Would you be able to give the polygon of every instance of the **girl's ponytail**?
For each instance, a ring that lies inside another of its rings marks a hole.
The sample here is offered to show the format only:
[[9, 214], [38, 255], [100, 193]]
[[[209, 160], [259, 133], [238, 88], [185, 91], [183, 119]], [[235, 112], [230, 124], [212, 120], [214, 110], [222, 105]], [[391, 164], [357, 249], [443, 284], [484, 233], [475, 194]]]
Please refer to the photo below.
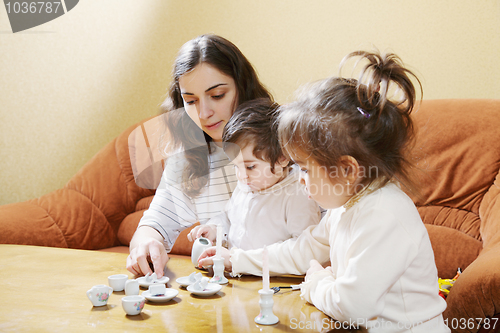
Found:
[[354, 157], [362, 169], [366, 171], [365, 177], [367, 182], [378, 179], [379, 187], [392, 180], [397, 181], [413, 193], [417, 192], [412, 173], [411, 152], [415, 135], [412, 119], [410, 115], [416, 102], [416, 89], [411, 79], [416, 79], [421, 90], [421, 83], [413, 73], [404, 67], [399, 57], [391, 53], [382, 55], [378, 52], [355, 51], [346, 56], [341, 64], [340, 69], [344, 67], [346, 61], [352, 58], [359, 58], [353, 69], [361, 69], [359, 79], [336, 77], [326, 79], [308, 87], [297, 100], [281, 108], [279, 124], [279, 136], [285, 152], [292, 160], [297, 151], [306, 153], [320, 165], [328, 169], [337, 167], [341, 157], [345, 155]]
[[[358, 57], [362, 58], [356, 63], [356, 68], [361, 60], [365, 60], [366, 64], [362, 68], [357, 82], [356, 91], [361, 108], [367, 111], [371, 114], [374, 112], [379, 116], [384, 109], [389, 100], [396, 106], [401, 113], [410, 114], [415, 104], [416, 94], [415, 87], [411, 79], [413, 76], [422, 91], [421, 83], [415, 75], [409, 70], [405, 68], [400, 58], [396, 55], [392, 53], [381, 54], [364, 51], [356, 51], [349, 54], [342, 60], [341, 69], [347, 60], [351, 58]], [[400, 92], [402, 96], [395, 100], [390, 93]]]

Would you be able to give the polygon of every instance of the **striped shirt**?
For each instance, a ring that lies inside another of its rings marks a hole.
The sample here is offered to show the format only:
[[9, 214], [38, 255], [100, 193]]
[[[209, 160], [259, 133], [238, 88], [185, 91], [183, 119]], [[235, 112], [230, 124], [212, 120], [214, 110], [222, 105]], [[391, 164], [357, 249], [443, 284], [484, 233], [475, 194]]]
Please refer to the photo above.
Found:
[[171, 249], [181, 231], [191, 226], [198, 221], [202, 224], [221, 212], [230, 198], [237, 183], [234, 167], [220, 147], [211, 144], [212, 154], [208, 155], [209, 161], [209, 177], [208, 182], [197, 197], [191, 197], [182, 191], [182, 173], [187, 165], [187, 161], [183, 152], [173, 155], [167, 159], [161, 181], [149, 209], [145, 211], [138, 227], [146, 225], [155, 229], [162, 235], [167, 253]]

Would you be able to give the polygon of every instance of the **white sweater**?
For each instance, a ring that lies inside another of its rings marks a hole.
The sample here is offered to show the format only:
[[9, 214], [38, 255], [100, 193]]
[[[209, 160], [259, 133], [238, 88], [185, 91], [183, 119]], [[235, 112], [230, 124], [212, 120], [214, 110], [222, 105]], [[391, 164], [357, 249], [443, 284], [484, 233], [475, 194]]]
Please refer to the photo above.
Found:
[[286, 178], [267, 189], [259, 191], [253, 191], [247, 186], [239, 182], [225, 210], [220, 214], [209, 220], [206, 224], [221, 225], [227, 237], [227, 248], [236, 247], [245, 250], [261, 248], [267, 245], [298, 237], [304, 229], [312, 225], [317, 225], [321, 218], [320, 208], [316, 202], [309, 199], [304, 187], [299, 182], [299, 171], [293, 167]]
[[155, 229], [163, 236], [165, 249], [169, 252], [181, 231], [197, 222], [204, 223], [221, 212], [224, 208], [231, 196], [237, 182], [233, 164], [229, 160], [220, 147], [212, 144], [213, 153], [208, 156], [210, 172], [208, 183], [197, 197], [191, 197], [184, 193], [182, 185], [182, 173], [187, 163], [184, 153], [180, 152], [169, 157], [164, 170], [161, 181], [150, 206], [141, 219], [138, 227], [146, 225]]
[[[310, 258], [325, 263], [331, 261], [331, 268], [311, 274], [301, 286], [301, 296], [329, 316], [341, 322], [354, 322], [368, 328], [370, 332], [449, 332], [443, 321], [442, 314], [447, 304], [438, 294], [437, 272], [430, 240], [416, 208], [410, 198], [397, 186], [391, 183], [367, 195], [351, 208], [330, 210], [317, 226], [308, 228], [296, 239], [269, 246], [269, 268], [272, 275], [287, 274], [304, 274], [309, 267]], [[244, 251], [233, 248], [231, 259], [234, 274], [248, 273], [261, 276], [261, 250]]]

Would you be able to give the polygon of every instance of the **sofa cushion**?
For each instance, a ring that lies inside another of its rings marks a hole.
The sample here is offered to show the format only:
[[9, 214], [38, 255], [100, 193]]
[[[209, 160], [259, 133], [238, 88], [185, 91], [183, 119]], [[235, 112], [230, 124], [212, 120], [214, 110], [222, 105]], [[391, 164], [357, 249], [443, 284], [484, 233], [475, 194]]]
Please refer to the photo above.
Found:
[[12, 244], [33, 245], [68, 248], [68, 244], [63, 233], [54, 220], [48, 213], [47, 210], [32, 201], [30, 201], [0, 206], [0, 243], [5, 244]]
[[128, 247], [131, 240], [137, 228], [139, 222], [142, 217], [145, 210], [144, 209], [132, 213], [126, 216], [122, 222], [118, 231], [118, 238], [121, 244]]
[[494, 103], [490, 100], [467, 100], [453, 99], [451, 100], [426, 100], [414, 113], [413, 117], [417, 131], [416, 145], [412, 151], [414, 156], [418, 173], [421, 192], [421, 197], [413, 196], [414, 200], [418, 206], [436, 205], [457, 208], [479, 215], [479, 207], [484, 195], [491, 186], [499, 170], [500, 154], [500, 140], [498, 140], [498, 130], [500, 123], [498, 115], [498, 103]]
[[135, 182], [130, 162], [128, 146], [128, 137], [130, 132], [138, 126], [134, 125], [123, 132], [115, 139], [104, 147], [71, 178], [63, 188], [47, 194], [39, 198], [22, 203], [0, 206], [0, 243], [67, 247], [81, 249], [100, 249], [120, 245], [118, 237], [118, 230], [123, 219], [135, 211], [137, 203], [140, 199], [154, 194], [154, 190], [140, 188]]
[[428, 205], [430, 206], [419, 206], [418, 209], [420, 215], [423, 221], [428, 224], [450, 228], [461, 232], [479, 241], [482, 241], [480, 230], [481, 221], [479, 215], [462, 209], [443, 206]]
[[136, 205], [136, 211], [139, 211], [148, 209], [154, 197], [155, 196], [149, 196], [139, 200]]
[[90, 199], [73, 189], [64, 188], [26, 202], [0, 206], [1, 223], [0, 228], [0, 242], [6, 244], [17, 244], [47, 246], [84, 249], [99, 249], [119, 245], [115, 230], [101, 210]]
[[451, 279], [457, 274], [457, 268], [466, 269], [478, 256], [482, 249], [482, 243], [476, 239], [460, 231], [448, 227], [425, 224], [432, 244], [439, 277]]
[[[424, 222], [437, 227], [428, 228], [435, 253], [436, 261], [441, 277], [450, 276], [459, 267], [464, 268], [479, 254], [484, 236], [483, 216], [488, 210], [483, 208], [484, 213], [480, 215], [480, 209], [483, 199], [492, 186], [500, 164], [500, 140], [498, 140], [498, 129], [500, 125], [498, 114], [499, 102], [492, 100], [424, 100], [413, 114], [414, 123], [417, 131], [416, 141], [412, 151], [416, 167], [415, 172], [420, 193], [408, 193], [416, 204]], [[459, 245], [461, 241], [466, 245], [462, 250]]]
[[483, 246], [486, 248], [500, 244], [500, 172], [499, 172], [493, 184], [484, 197], [480, 207], [480, 216], [482, 221], [481, 228], [481, 233], [483, 240]]

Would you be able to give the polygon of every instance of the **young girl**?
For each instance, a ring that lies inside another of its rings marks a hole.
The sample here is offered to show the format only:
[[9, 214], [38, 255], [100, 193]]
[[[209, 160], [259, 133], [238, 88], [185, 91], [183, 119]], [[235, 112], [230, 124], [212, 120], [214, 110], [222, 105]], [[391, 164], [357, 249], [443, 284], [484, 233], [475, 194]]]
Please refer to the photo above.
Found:
[[[415, 89], [410, 79], [413, 74], [402, 66], [395, 54], [381, 55], [377, 53], [355, 52], [346, 57], [360, 56], [367, 63], [360, 76], [360, 80], [337, 78], [326, 79], [310, 87], [294, 102], [282, 108], [279, 120], [279, 137], [286, 154], [301, 167], [303, 183], [310, 197], [329, 210], [318, 226], [308, 228], [296, 239], [268, 246], [270, 274], [307, 274], [301, 288], [301, 296], [326, 314], [337, 320], [367, 327], [370, 332], [450, 332], [443, 322], [442, 313], [446, 307], [445, 301], [438, 295], [437, 271], [430, 240], [416, 208], [410, 198], [402, 191], [401, 186], [411, 189], [406, 153], [413, 134], [411, 115], [415, 100]], [[262, 250], [245, 251], [234, 249], [224, 254], [226, 268], [237, 274], [246, 273], [261, 275]], [[396, 102], [388, 96], [395, 86], [404, 97]], [[199, 260], [200, 265], [208, 265], [212, 260], [206, 256], [213, 254], [207, 251]], [[323, 267], [329, 260], [331, 267]]]
[[227, 236], [227, 248], [235, 247], [245, 250], [254, 249], [299, 236], [304, 229], [311, 225], [317, 225], [320, 220], [320, 209], [317, 203], [307, 198], [307, 194], [299, 181], [298, 168], [290, 166], [290, 161], [284, 155], [279, 143], [276, 122], [277, 110], [278, 105], [267, 99], [256, 99], [240, 104], [223, 130], [223, 149], [234, 164], [238, 180], [238, 184], [224, 211], [210, 220], [204, 225], [195, 227], [187, 236], [190, 241], [203, 236], [214, 242], [216, 238], [216, 228], [219, 224]]
[[222, 130], [237, 106], [243, 102], [257, 98], [266, 98], [272, 100], [272, 96], [260, 82], [252, 65], [233, 43], [217, 35], [202, 35], [182, 45], [174, 64], [173, 77], [167, 98], [163, 105], [166, 113], [167, 129], [164, 142], [166, 153], [177, 153], [168, 158], [160, 185], [149, 208], [144, 214], [130, 243], [130, 254], [127, 259], [127, 270], [136, 275], [144, 275], [152, 272], [148, 263], [151, 262], [158, 277], [163, 276], [165, 264], [168, 260], [168, 254], [180, 232], [198, 221], [204, 222], [222, 210], [229, 199], [237, 182], [232, 166], [222, 150]]

